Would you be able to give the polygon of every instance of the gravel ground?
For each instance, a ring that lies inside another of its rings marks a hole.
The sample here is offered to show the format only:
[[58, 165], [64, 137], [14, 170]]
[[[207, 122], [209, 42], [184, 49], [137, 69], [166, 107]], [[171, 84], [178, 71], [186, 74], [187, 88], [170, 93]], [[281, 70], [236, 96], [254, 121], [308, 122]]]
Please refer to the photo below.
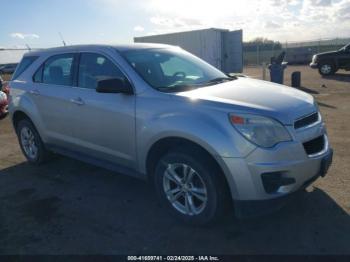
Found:
[[[63, 157], [58, 157], [48, 163], [38, 167], [27, 164], [20, 151], [15, 134], [8, 118], [0, 122], [0, 254], [179, 254], [350, 254], [350, 180], [349, 176], [350, 162], [350, 73], [340, 72], [332, 78], [321, 78], [317, 72], [306, 67], [288, 67], [286, 74], [286, 85], [290, 81], [288, 77], [293, 70], [302, 71], [303, 90], [313, 94], [319, 102], [320, 107], [327, 125], [331, 143], [335, 150], [333, 165], [325, 178], [317, 180], [308, 190], [297, 195], [296, 199], [280, 211], [267, 216], [246, 220], [238, 220], [229, 212], [220, 224], [210, 227], [191, 227], [180, 224], [159, 206], [152, 189], [147, 183], [70, 159]], [[261, 69], [247, 68], [244, 73], [257, 78], [261, 76]]]

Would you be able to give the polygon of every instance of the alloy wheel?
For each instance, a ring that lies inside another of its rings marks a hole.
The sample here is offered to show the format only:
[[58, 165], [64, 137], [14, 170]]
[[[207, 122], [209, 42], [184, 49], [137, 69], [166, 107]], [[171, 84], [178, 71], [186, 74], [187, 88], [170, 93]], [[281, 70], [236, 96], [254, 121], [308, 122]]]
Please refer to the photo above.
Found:
[[27, 127], [23, 127], [20, 132], [20, 137], [22, 146], [25, 153], [29, 158], [33, 159], [37, 158], [38, 152], [38, 146], [37, 146], [35, 141], [35, 137], [32, 131]]
[[332, 70], [332, 69], [331, 65], [327, 64], [325, 64], [321, 66], [321, 69], [320, 69], [323, 74], [330, 74]]
[[165, 193], [168, 200], [175, 209], [184, 214], [191, 216], [200, 214], [205, 208], [207, 204], [208, 199], [208, 195], [207, 190], [205, 183], [200, 174], [196, 172], [193, 168], [186, 164], [182, 163], [173, 163], [171, 164], [167, 164], [167, 167], [164, 172], [163, 179], [163, 189]]

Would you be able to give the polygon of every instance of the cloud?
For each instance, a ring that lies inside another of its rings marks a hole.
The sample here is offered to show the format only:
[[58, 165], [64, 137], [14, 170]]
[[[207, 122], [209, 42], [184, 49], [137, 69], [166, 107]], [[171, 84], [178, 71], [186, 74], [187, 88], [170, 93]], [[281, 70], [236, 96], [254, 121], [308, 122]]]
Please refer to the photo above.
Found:
[[274, 6], [296, 6], [302, 4], [303, 0], [270, 0], [271, 5]]
[[272, 21], [267, 21], [265, 24], [265, 28], [270, 29], [274, 29], [281, 28], [282, 26], [282, 25]]
[[16, 32], [18, 33], [12, 33], [9, 35], [13, 38], [24, 39], [28, 38], [29, 39], [36, 39], [40, 37], [36, 34], [28, 34], [20, 33]]
[[188, 27], [199, 26], [203, 24], [199, 21], [200, 20], [190, 18], [186, 18], [174, 17], [176, 18], [161, 16], [150, 17], [150, 22], [155, 25], [167, 27]]
[[144, 27], [138, 25], [136, 26], [135, 26], [133, 30], [137, 32], [143, 32], [145, 30]]
[[332, 5], [332, 0], [311, 0], [311, 4], [314, 6], [328, 6]]
[[345, 20], [350, 20], [350, 2], [346, 1], [344, 1], [337, 5], [337, 10], [335, 14], [335, 15], [340, 21]]
[[[251, 0], [247, 1], [239, 0], [217, 0], [213, 1], [193, 0], [178, 0], [174, 1], [156, 0], [133, 0], [132, 3], [132, 10], [137, 10], [138, 14], [142, 14], [142, 18], [148, 26], [147, 34], [157, 34], [191, 30], [205, 28], [226, 28], [231, 30], [242, 29], [245, 40], [249, 40], [260, 36], [282, 41], [298, 41], [331, 37], [348, 37], [350, 33], [350, 0]], [[101, 0], [111, 5], [110, 9], [120, 8], [120, 1], [114, 0]], [[146, 23], [148, 18], [150, 25]]]

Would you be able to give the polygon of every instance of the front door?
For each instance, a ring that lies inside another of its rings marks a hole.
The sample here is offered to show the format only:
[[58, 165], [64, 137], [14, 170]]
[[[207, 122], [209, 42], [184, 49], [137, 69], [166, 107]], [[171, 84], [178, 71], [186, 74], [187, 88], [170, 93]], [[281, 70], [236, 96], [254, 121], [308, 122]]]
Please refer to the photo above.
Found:
[[71, 100], [74, 107], [72, 117], [74, 118], [72, 127], [74, 139], [78, 149], [83, 152], [91, 156], [126, 166], [131, 167], [135, 164], [136, 157], [135, 142], [135, 95], [103, 93], [97, 93], [96, 90], [98, 80], [112, 78], [126, 78], [116, 65], [112, 63], [110, 59], [103, 55], [95, 53], [81, 53], [78, 72], [78, 87], [74, 88], [74, 93]]

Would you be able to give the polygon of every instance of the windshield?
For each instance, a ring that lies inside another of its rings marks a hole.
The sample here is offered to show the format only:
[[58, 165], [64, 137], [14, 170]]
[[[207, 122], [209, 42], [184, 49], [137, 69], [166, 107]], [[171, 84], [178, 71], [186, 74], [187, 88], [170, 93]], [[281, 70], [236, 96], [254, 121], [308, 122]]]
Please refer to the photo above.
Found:
[[222, 72], [195, 56], [179, 48], [167, 49], [162, 49], [151, 49], [129, 50], [121, 52], [123, 56], [140, 76], [149, 84], [156, 89], [164, 91], [179, 91], [191, 89], [224, 81], [228, 81], [233, 80]]

